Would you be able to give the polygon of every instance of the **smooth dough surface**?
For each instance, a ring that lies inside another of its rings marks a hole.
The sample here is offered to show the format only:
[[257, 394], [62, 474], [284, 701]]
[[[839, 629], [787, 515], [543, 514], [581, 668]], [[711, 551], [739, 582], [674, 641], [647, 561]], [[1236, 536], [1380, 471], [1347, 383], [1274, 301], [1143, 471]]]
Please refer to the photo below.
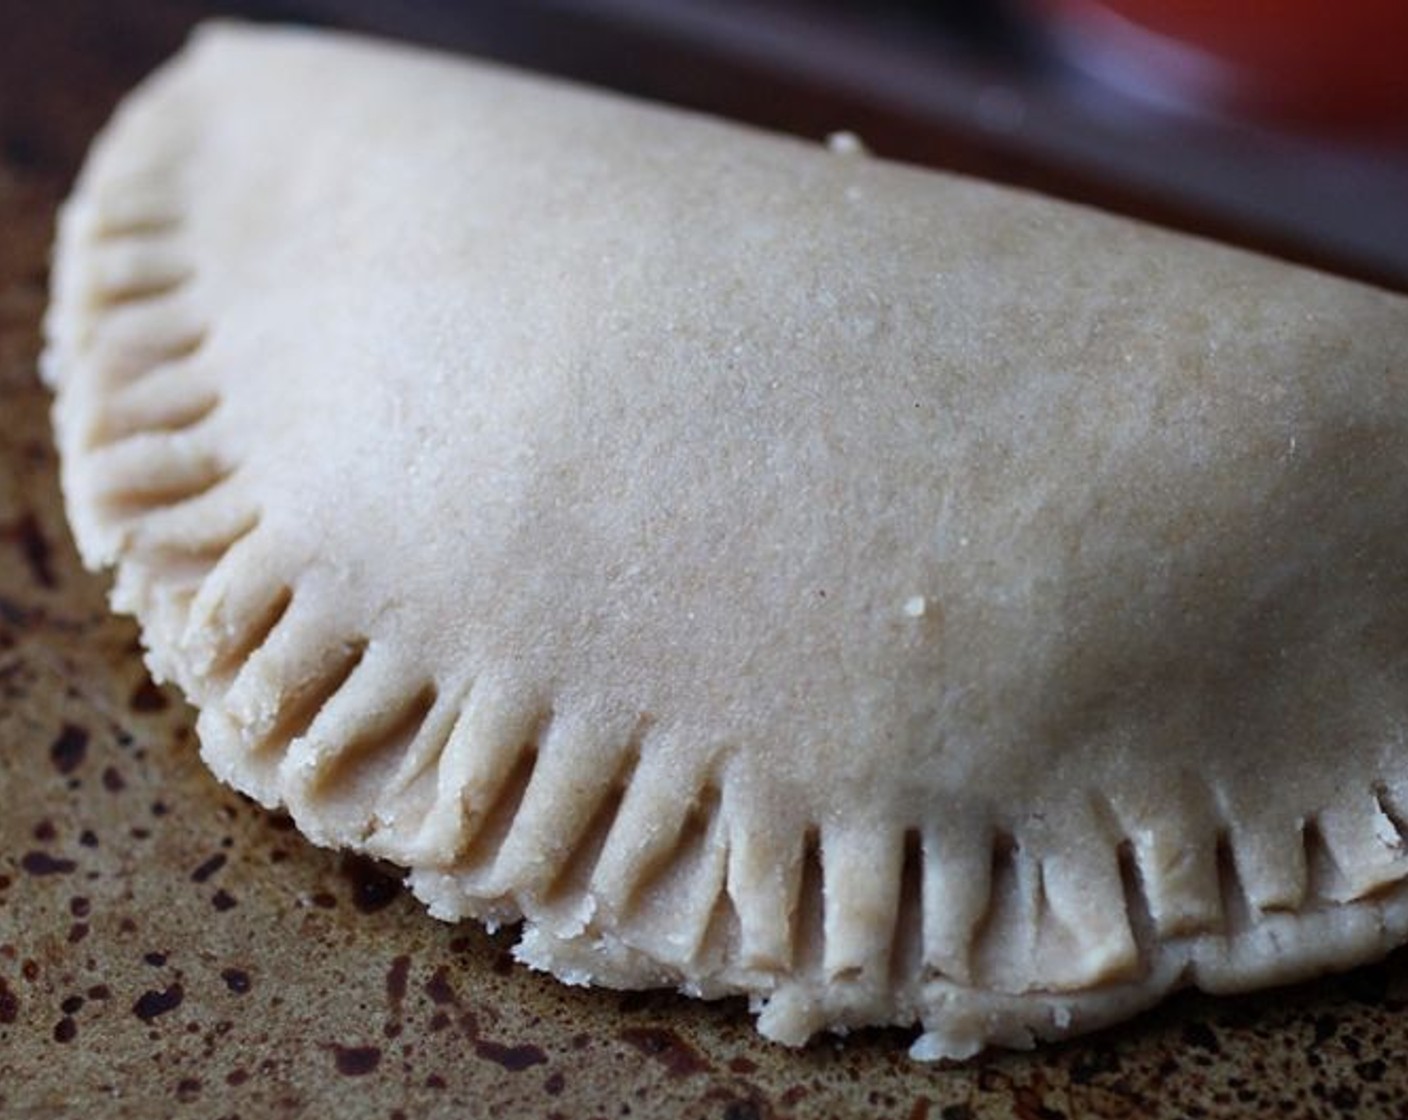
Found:
[[141, 619], [151, 664], [198, 705], [202, 753], [217, 775], [266, 804], [285, 804], [308, 837], [396, 860], [437, 916], [526, 921], [519, 956], [570, 981], [753, 996], [764, 1034], [794, 1044], [825, 1028], [919, 1023], [916, 1057], [954, 1056], [1086, 1030], [1131, 1014], [1180, 984], [1246, 989], [1368, 960], [1408, 937], [1408, 300], [1067, 205], [466, 62], [324, 33], [213, 25], [125, 102], [97, 144], [61, 221], [46, 361], [71, 522], [87, 563], [116, 566], [115, 605]]

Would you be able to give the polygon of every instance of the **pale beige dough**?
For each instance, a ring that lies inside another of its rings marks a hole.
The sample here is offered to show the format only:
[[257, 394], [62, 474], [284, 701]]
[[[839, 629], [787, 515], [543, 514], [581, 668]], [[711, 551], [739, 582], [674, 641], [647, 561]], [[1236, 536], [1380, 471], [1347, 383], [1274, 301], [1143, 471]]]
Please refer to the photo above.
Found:
[[1402, 298], [1044, 199], [918, 170], [462, 61], [327, 34], [215, 25], [127, 100], [98, 142], [61, 221], [47, 356], [69, 513], [85, 561], [116, 568], [115, 606], [140, 618], [152, 667], [197, 704], [203, 756], [217, 775], [268, 805], [286, 805], [309, 838], [396, 860], [436, 916], [525, 921], [519, 957], [568, 980], [753, 996], [764, 1034], [788, 1043], [861, 1024], [921, 1024], [916, 1057], [954, 1056], [1087, 1030], [1131, 1014], [1182, 983], [1219, 991], [1270, 984], [1373, 958], [1408, 938], [1408, 737], [1408, 303]]

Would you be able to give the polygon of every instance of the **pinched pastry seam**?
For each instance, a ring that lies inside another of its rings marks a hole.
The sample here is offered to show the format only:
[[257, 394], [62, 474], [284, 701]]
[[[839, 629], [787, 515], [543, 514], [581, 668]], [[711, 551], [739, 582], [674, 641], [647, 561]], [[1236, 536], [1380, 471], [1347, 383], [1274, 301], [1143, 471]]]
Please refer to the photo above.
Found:
[[[1306, 818], [1274, 867], [1254, 863], [1217, 792], [1191, 776], [1182, 804], [1206, 823], [1201, 845], [1180, 844], [1122, 819], [1118, 804], [1092, 795], [1088, 820], [1108, 850], [1044, 856], [1024, 846], [1021, 832], [974, 820], [970, 848], [955, 850], [951, 832], [923, 825], [841, 832], [809, 824], [784, 865], [753, 866], [736, 840], [750, 828], [778, 828], [735, 800], [738, 779], [726, 759], [694, 775], [664, 774], [648, 765], [649, 721], [604, 744], [546, 704], [503, 693], [485, 672], [470, 685], [433, 679], [379, 645], [374, 621], [359, 629], [325, 611], [317, 583], [282, 570], [221, 421], [220, 386], [201, 358], [218, 321], [201, 305], [199, 267], [185, 240], [180, 137], [166, 152], [128, 164], [115, 138], [137, 106], [120, 112], [62, 217], [44, 375], [54, 388], [66, 495], [80, 551], [90, 567], [117, 566], [113, 605], [140, 618], [155, 674], [176, 681], [198, 706], [204, 755], [220, 777], [268, 806], [287, 805], [314, 842], [349, 845], [411, 867], [411, 883], [439, 917], [527, 922], [518, 956], [571, 982], [674, 985], [703, 996], [753, 995], [764, 1034], [795, 1045], [824, 1027], [923, 1022], [916, 1057], [964, 1057], [989, 1042], [1020, 1046], [1119, 1020], [1183, 983], [1221, 991], [1279, 982], [1382, 954], [1408, 935], [1404, 814], [1385, 784], [1360, 787], [1344, 804]], [[1005, 992], [985, 986], [984, 944], [1023, 933], [1067, 939], [1064, 970], [1045, 989]], [[826, 890], [829, 874], [851, 885], [845, 894]]]

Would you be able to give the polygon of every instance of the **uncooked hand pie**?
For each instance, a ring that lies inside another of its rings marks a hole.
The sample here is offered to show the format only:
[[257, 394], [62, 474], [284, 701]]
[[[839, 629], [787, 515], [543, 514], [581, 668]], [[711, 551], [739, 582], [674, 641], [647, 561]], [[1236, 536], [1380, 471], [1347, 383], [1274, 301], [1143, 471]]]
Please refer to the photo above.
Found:
[[1128, 1015], [1183, 983], [1219, 991], [1266, 985], [1375, 958], [1408, 936], [1408, 300], [1055, 202], [435, 55], [327, 34], [214, 25], [126, 102], [100, 140], [62, 217], [46, 358], [71, 523], [86, 562], [116, 568], [115, 606], [141, 619], [152, 667], [197, 704], [203, 756], [218, 776], [267, 805], [286, 805], [309, 838], [397, 861], [437, 917], [524, 922], [518, 956], [569, 981], [752, 996], [764, 1035], [789, 1043], [863, 1024], [922, 1024], [916, 1057], [955, 1056], [1084, 1031]]

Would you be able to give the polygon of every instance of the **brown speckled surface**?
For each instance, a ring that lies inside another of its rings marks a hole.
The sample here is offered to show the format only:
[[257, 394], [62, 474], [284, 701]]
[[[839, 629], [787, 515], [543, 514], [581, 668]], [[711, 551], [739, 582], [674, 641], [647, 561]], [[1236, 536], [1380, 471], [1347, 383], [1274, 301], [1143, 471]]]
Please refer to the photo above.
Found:
[[571, 990], [509, 963], [510, 935], [435, 923], [379, 868], [308, 847], [288, 825], [219, 786], [197, 761], [188, 708], [145, 677], [131, 622], [108, 617], [104, 581], [80, 571], [63, 523], [43, 394], [35, 375], [52, 218], [89, 138], [122, 89], [177, 43], [202, 5], [175, 1], [113, 7], [80, 2], [30, 7], [0, 41], [0, 1116], [417, 1116], [708, 1117], [718, 1120], [855, 1115], [940, 1120], [1085, 1117], [1405, 1117], [1408, 1105], [1408, 957], [1319, 984], [1227, 1002], [1187, 994], [1125, 1028], [1034, 1054], [993, 1056], [957, 1069], [910, 1064], [903, 1032], [871, 1032], [794, 1053], [761, 1043], [739, 1004], [703, 1005], [675, 997]]

